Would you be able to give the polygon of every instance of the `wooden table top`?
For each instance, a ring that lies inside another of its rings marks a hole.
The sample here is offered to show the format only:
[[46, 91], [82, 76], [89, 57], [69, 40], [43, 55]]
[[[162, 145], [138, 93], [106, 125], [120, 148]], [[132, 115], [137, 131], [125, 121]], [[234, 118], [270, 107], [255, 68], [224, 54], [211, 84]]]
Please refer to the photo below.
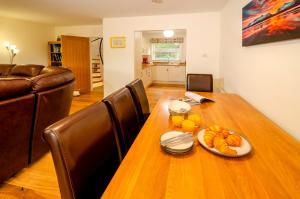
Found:
[[102, 197], [111, 199], [132, 198], [156, 198], [204, 199], [241, 198], [260, 198], [264, 199], [300, 198], [300, 143], [290, 136], [240, 97], [233, 94], [209, 93], [200, 94], [214, 99], [216, 103], [206, 103], [192, 107], [192, 112], [200, 114], [204, 121], [205, 126], [216, 124], [243, 134], [248, 138], [253, 147], [252, 153], [242, 158], [225, 158], [209, 152], [196, 143], [191, 153], [181, 156], [174, 156], [167, 154], [161, 150], [159, 142], [161, 134], [173, 129], [169, 121], [168, 103], [175, 95], [166, 95], [160, 99], [128, 153], [107, 188]]

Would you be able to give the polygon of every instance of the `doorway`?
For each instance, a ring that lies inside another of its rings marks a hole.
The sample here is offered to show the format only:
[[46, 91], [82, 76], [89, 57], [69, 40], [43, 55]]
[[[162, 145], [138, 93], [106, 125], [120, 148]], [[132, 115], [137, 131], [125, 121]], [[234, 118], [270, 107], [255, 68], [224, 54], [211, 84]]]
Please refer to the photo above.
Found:
[[184, 86], [186, 82], [186, 30], [182, 29], [176, 30], [166, 30], [144, 31], [139, 31], [135, 32], [135, 78], [141, 78], [146, 88], [147, 87], [157, 84], [178, 86], [179, 85]]
[[103, 63], [102, 44], [103, 38], [99, 37], [90, 37], [90, 46], [91, 66], [91, 90], [94, 91], [103, 90]]

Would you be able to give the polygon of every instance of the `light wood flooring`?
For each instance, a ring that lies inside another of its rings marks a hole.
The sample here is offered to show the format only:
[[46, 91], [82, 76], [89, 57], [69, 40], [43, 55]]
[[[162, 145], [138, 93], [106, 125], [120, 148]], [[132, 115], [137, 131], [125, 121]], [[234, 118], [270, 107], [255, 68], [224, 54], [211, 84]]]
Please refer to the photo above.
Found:
[[[0, 199], [61, 199], [57, 180], [54, 166], [52, 158], [51, 153], [49, 152], [39, 160], [33, 164], [26, 168], [25, 168], [0, 186]], [[102, 99], [103, 97], [103, 87], [101, 87], [87, 94], [82, 95], [78, 97], [74, 97], [71, 108], [70, 113], [74, 113]], [[162, 94], [167, 93], [176, 93], [184, 91], [185, 88], [182, 86], [159, 85], [155, 85], [146, 89], [147, 96], [149, 101], [150, 106], [151, 110], [155, 105]]]

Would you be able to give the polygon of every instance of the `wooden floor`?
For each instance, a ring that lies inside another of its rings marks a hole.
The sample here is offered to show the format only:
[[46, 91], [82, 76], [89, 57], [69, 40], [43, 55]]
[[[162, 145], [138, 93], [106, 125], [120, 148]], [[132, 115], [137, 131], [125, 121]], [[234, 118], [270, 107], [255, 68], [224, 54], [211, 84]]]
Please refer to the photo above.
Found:
[[[49, 152], [38, 161], [26, 168], [25, 168], [10, 179], [6, 182], [1, 185], [0, 190], [0, 199], [61, 199], [57, 180], [53, 162], [51, 154]], [[82, 95], [78, 97], [74, 97], [72, 104], [70, 113], [74, 113], [100, 100], [102, 100], [103, 96], [103, 86], [90, 93]], [[184, 91], [184, 86], [170, 86], [157, 85], [149, 87], [146, 90], [147, 95], [150, 105], [151, 110], [155, 105], [158, 100], [163, 93], [176, 93]]]

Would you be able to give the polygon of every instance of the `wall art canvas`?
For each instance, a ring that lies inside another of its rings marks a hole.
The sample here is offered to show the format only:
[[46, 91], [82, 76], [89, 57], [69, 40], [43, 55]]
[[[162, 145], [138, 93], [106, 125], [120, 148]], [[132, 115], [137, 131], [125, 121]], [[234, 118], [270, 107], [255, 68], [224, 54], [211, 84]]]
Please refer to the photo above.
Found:
[[300, 38], [300, 0], [253, 0], [243, 8], [243, 46], [249, 46], [259, 44], [272, 42], [293, 39]]

